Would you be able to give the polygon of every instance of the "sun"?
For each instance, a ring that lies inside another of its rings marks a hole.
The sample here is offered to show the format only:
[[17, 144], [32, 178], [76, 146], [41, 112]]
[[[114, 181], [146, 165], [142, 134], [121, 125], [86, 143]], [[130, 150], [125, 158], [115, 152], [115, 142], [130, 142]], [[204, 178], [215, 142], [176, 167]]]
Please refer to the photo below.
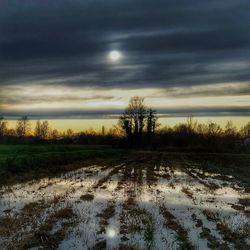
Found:
[[119, 51], [115, 50], [111, 51], [109, 54], [109, 58], [112, 62], [116, 62], [120, 60], [122, 55], [121, 54]]

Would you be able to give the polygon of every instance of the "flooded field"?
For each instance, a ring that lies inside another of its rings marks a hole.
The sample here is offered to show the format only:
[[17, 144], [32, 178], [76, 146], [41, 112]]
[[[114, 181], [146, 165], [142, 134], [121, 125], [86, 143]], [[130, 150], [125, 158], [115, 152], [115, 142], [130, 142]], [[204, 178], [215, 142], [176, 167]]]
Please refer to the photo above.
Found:
[[121, 162], [115, 166], [104, 165], [84, 165], [78, 169], [61, 175], [56, 178], [47, 178], [17, 185], [3, 187], [0, 191], [0, 249], [80, 249], [198, 249], [250, 249], [250, 196], [234, 177], [202, 171], [199, 164], [184, 157], [166, 158], [143, 156], [134, 160]]

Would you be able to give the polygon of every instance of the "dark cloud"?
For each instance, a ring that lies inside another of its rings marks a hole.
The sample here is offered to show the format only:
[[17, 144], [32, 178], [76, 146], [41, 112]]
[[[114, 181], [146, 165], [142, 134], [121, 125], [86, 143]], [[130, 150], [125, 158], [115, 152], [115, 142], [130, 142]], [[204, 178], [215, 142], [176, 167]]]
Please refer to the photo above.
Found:
[[114, 98], [114, 96], [102, 95], [96, 95], [85, 97], [81, 97], [79, 96], [66, 94], [62, 96], [50, 96], [46, 95], [40, 96], [33, 97], [35, 96], [17, 95], [10, 95], [12, 96], [6, 95], [1, 95], [1, 92], [0, 95], [0, 105], [13, 105], [28, 104], [30, 105], [39, 103], [43, 102], [52, 102], [50, 101], [56, 102], [60, 102], [75, 101], [79, 101], [83, 102], [86, 101], [105, 100], [110, 100]]
[[178, 87], [168, 88], [163, 91], [164, 90], [160, 90], [152, 95], [145, 96], [151, 98], [167, 97], [168, 98], [182, 98], [203, 97], [212, 97], [233, 96], [246, 96], [250, 95], [250, 83], [245, 83], [247, 84], [239, 84], [235, 85], [231, 84], [207, 85], [188, 87], [189, 88], [183, 87]]
[[[67, 118], [78, 119], [89, 119], [87, 118], [96, 119], [111, 119], [118, 118], [123, 111], [122, 109], [112, 110], [108, 109], [98, 110], [87, 110], [83, 111], [73, 109], [75, 110], [52, 110], [48, 111], [48, 110], [33, 111], [29, 110], [25, 111], [14, 111], [16, 110], [10, 112], [6, 111], [0, 113], [1, 116], [3, 116], [7, 119], [17, 119], [22, 116], [26, 115], [31, 119], [63, 119]], [[186, 107], [176, 108], [166, 108], [158, 109], [159, 117], [183, 117], [192, 116], [196, 117], [207, 116], [250, 116], [250, 106], [238, 107], [231, 107], [221, 106], [219, 107], [214, 107], [190, 108]]]
[[[250, 80], [250, 0], [202, 0], [198, 1], [194, 0], [107, 0], [59, 0], [49, 1], [21, 0], [0, 0], [0, 88], [7, 85], [40, 84], [75, 86], [86, 86], [102, 88], [133, 88], [156, 87], [165, 88], [175, 86], [181, 86], [185, 87], [204, 84], [225, 83], [231, 83], [236, 84]], [[107, 53], [113, 49], [121, 50], [125, 58], [118, 64], [113, 64], [107, 61]]]

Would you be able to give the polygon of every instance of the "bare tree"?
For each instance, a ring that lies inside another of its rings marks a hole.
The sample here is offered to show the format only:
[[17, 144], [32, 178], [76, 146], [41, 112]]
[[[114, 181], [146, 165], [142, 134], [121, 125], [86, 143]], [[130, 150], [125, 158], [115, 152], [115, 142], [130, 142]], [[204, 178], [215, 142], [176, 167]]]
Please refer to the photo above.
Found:
[[157, 119], [158, 119], [156, 115], [156, 110], [154, 110], [150, 108], [147, 111], [147, 132], [148, 142], [150, 146], [152, 143], [153, 135], [154, 135], [157, 124]]
[[192, 134], [196, 131], [197, 127], [197, 121], [194, 121], [193, 117], [191, 116], [190, 115], [187, 119], [187, 125], [188, 133], [191, 134]]
[[29, 135], [31, 129], [30, 124], [30, 123], [27, 116], [24, 116], [22, 117], [17, 121], [16, 132], [19, 137], [25, 137], [25, 136]]
[[105, 130], [105, 126], [102, 126], [102, 130], [101, 135], [104, 136], [105, 136], [106, 132]]
[[222, 131], [221, 126], [217, 124], [218, 123], [210, 122], [209, 121], [207, 130], [208, 136], [217, 136], [221, 135]]
[[144, 102], [144, 98], [137, 96], [131, 98], [127, 108], [126, 108], [124, 113], [120, 116], [119, 123], [121, 127], [122, 127], [126, 134], [130, 144], [140, 144], [143, 130], [145, 124], [146, 114], [146, 106]]
[[7, 121], [3, 118], [5, 117], [0, 117], [0, 138], [4, 137], [7, 132]]
[[44, 121], [40, 122], [39, 119], [36, 124], [35, 131], [35, 136], [40, 139], [42, 140], [46, 140], [49, 139], [50, 135], [50, 129], [48, 121]]
[[128, 107], [128, 109], [132, 117], [134, 125], [134, 134], [137, 138], [138, 136], [140, 137], [142, 133], [146, 116], [146, 106], [144, 102], [144, 98], [142, 97], [136, 96], [131, 98]]
[[149, 137], [155, 132], [157, 118], [156, 117], [156, 111], [151, 109], [147, 109], [143, 97], [136, 96], [131, 98], [129, 103], [124, 113], [120, 116], [119, 123], [120, 126], [123, 130], [128, 138], [129, 144], [133, 145], [140, 145], [142, 141], [142, 137], [145, 126]]
[[68, 129], [66, 132], [66, 136], [70, 138], [74, 135], [74, 131], [72, 129]]
[[150, 108], [149, 108], [147, 112], [147, 133], [150, 135], [154, 133], [157, 125], [157, 121], [158, 119], [156, 115], [157, 114], [156, 110], [154, 110]]
[[50, 129], [48, 121], [43, 121], [41, 124], [41, 137], [44, 141], [45, 140], [49, 139], [50, 133]]
[[249, 122], [244, 126], [242, 127], [241, 132], [242, 136], [245, 138], [249, 138], [250, 136], [250, 122]]
[[35, 136], [40, 139], [42, 138], [41, 131], [41, 123], [39, 119], [36, 124], [35, 130], [34, 133]]
[[16, 131], [15, 129], [11, 128], [12, 129], [8, 129], [6, 133], [6, 135], [13, 137], [16, 137], [17, 136]]
[[124, 113], [120, 116], [118, 123], [121, 128], [122, 128], [126, 135], [129, 141], [129, 143], [132, 143], [132, 115], [131, 115], [129, 110], [127, 108]]
[[55, 140], [59, 140], [58, 139], [60, 136], [60, 134], [58, 130], [57, 129], [53, 129], [55, 130], [52, 130], [51, 135], [51, 139]]
[[236, 136], [237, 132], [237, 128], [233, 125], [232, 121], [228, 121], [225, 127], [224, 135], [225, 134], [227, 136]]

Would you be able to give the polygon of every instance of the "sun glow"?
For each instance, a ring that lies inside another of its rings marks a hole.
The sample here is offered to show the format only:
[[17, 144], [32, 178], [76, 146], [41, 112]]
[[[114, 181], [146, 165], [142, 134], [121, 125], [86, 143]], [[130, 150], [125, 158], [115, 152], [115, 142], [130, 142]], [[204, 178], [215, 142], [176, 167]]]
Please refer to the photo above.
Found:
[[119, 51], [113, 50], [115, 51], [111, 51], [109, 54], [109, 58], [112, 62], [116, 62], [120, 60], [122, 55], [121, 54]]

